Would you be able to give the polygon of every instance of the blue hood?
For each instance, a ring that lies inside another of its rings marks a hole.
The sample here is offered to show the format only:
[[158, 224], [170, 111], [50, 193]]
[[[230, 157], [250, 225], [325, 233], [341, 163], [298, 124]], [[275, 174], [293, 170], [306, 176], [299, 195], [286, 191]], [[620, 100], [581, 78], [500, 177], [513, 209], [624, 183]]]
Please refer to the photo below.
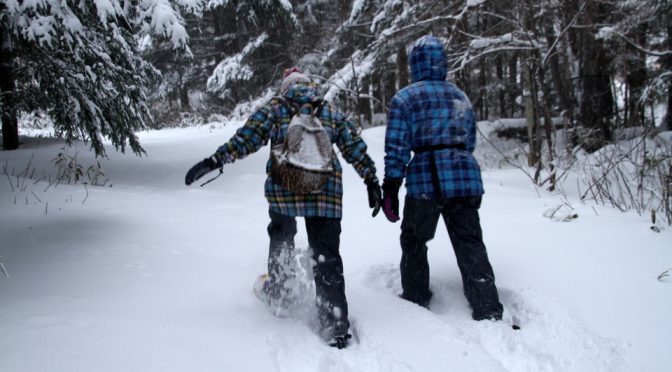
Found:
[[410, 52], [408, 60], [411, 71], [412, 82], [416, 82], [424, 80], [445, 80], [447, 75], [447, 59], [442, 42], [434, 36], [427, 35], [422, 37], [415, 42]]

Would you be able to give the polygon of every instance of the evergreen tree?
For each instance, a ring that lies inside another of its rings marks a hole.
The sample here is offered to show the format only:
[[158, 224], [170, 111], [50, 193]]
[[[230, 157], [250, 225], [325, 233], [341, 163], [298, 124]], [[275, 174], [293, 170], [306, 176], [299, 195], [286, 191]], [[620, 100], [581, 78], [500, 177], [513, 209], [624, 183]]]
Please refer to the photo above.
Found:
[[203, 117], [213, 113], [227, 113], [239, 103], [257, 95], [280, 77], [283, 69], [291, 64], [291, 47], [297, 24], [290, 3], [279, 0], [212, 0], [197, 2], [188, 6], [176, 4], [184, 15], [189, 36], [189, 53], [175, 53], [168, 42], [154, 43], [144, 51], [146, 58], [161, 71], [162, 77], [152, 89], [153, 111], [161, 123], [179, 118], [178, 112], [196, 112]]
[[[2, 61], [3, 75], [3, 127], [7, 123], [16, 130], [16, 117], [21, 112], [43, 112], [53, 120], [56, 131], [68, 141], [79, 139], [88, 140], [96, 154], [105, 155], [103, 137], [108, 137], [117, 150], [122, 151], [129, 147], [136, 153], [141, 153], [142, 149], [134, 132], [145, 127], [151, 119], [146, 103], [146, 88], [155, 74], [155, 69], [139, 56], [137, 37], [143, 34], [157, 34], [170, 39], [176, 47], [184, 44], [186, 40], [182, 19], [166, 0], [149, 0], [141, 2], [112, 0], [95, 2], [70, 0], [66, 1], [42, 0], [20, 2], [2, 0], [3, 11], [0, 20], [3, 39]], [[13, 128], [3, 129], [4, 136], [10, 135]]]

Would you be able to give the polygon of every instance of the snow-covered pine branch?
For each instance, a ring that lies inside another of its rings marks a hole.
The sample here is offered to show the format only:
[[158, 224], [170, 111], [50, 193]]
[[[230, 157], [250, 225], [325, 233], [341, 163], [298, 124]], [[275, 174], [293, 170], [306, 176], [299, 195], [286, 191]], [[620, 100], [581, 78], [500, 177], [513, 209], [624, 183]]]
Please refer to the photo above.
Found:
[[[188, 42], [189, 37], [184, 26], [184, 20], [180, 12], [173, 7], [169, 0], [142, 0], [138, 7], [138, 15], [136, 20], [140, 27], [142, 34], [151, 35], [157, 35], [171, 41], [175, 49], [183, 48], [189, 51]], [[196, 13], [201, 11], [201, 1], [196, 1], [181, 0], [176, 1], [187, 10]]]
[[140, 56], [137, 39], [139, 35], [146, 33], [170, 38], [175, 47], [186, 47], [187, 36], [179, 13], [168, 0], [142, 0], [139, 4], [117, 0], [76, 1], [58, 0], [34, 0], [22, 2], [3, 0], [0, 6], [5, 8], [0, 22], [10, 39], [2, 54], [17, 68], [11, 75], [3, 78], [12, 80], [15, 91], [10, 92], [13, 96], [12, 113], [43, 111], [53, 120], [56, 132], [61, 134], [69, 141], [80, 139], [88, 140], [97, 155], [105, 155], [103, 137], [109, 138], [118, 151], [124, 151], [128, 145], [136, 154], [143, 151], [134, 132], [145, 127], [152, 120], [146, 102], [146, 90], [157, 71]]
[[360, 85], [362, 81], [362, 78], [370, 74], [374, 67], [374, 55], [365, 53], [361, 51], [357, 51], [352, 57], [353, 61], [352, 63], [343, 67], [330, 77], [326, 84], [329, 88], [323, 97], [328, 101], [333, 101], [337, 95], [343, 91], [349, 91], [349, 87], [353, 84]]
[[251, 67], [243, 61], [247, 57], [260, 47], [268, 38], [268, 34], [264, 33], [249, 42], [240, 53], [229, 57], [220, 62], [214, 70], [212, 74], [207, 81], [207, 91], [217, 95], [221, 98], [225, 97], [229, 95], [232, 83], [240, 82], [250, 80], [253, 75], [253, 71]]

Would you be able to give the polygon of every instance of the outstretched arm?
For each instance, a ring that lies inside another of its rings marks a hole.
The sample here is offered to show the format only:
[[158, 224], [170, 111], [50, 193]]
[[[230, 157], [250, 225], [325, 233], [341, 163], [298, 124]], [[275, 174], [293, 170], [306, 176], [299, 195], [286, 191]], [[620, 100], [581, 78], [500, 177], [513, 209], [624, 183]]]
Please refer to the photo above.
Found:
[[273, 101], [271, 101], [252, 115], [242, 127], [238, 129], [232, 138], [226, 143], [218, 148], [214, 154], [194, 165], [187, 173], [185, 177], [185, 184], [189, 185], [213, 170], [220, 169], [220, 175], [223, 164], [233, 162], [237, 159], [241, 159], [263, 147], [269, 140], [272, 127], [276, 117]]
[[241, 159], [255, 152], [268, 143], [271, 131], [276, 118], [276, 113], [274, 109], [273, 101], [271, 101], [249, 117], [246, 123], [240, 128], [236, 132], [229, 141], [218, 148], [214, 155], [224, 164], [231, 163], [238, 159]]

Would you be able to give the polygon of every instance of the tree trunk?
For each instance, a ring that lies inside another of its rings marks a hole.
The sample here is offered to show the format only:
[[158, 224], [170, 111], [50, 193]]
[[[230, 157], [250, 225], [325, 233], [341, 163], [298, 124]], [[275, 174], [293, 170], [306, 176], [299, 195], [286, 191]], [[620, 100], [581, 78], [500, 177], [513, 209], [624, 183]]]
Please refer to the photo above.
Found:
[[399, 90], [403, 88], [409, 84], [409, 74], [408, 57], [405, 44], [402, 43], [398, 48], [397, 53], [397, 69], [398, 85], [397, 89]]
[[667, 111], [663, 121], [661, 130], [672, 130], [672, 84], [671, 82], [668, 86], [668, 94]]
[[180, 100], [181, 108], [182, 112], [187, 112], [191, 111], [191, 107], [189, 101], [188, 89], [185, 82], [182, 82], [179, 87], [180, 95]]
[[607, 71], [609, 65], [609, 61], [600, 42], [597, 42], [583, 54], [581, 70], [583, 90], [580, 113], [582, 124], [591, 131], [591, 138], [584, 144], [587, 151], [594, 151], [600, 148], [607, 142], [611, 140], [611, 121], [614, 103], [611, 88], [611, 79]]
[[488, 108], [488, 98], [486, 89], [487, 81], [488, 81], [487, 74], [487, 67], [485, 62], [485, 58], [481, 58], [480, 65], [479, 77], [478, 81], [479, 89], [479, 104], [478, 111], [480, 112], [480, 116], [481, 120], [487, 120], [489, 115]]
[[[587, 137], [582, 139], [582, 146], [589, 152], [596, 151], [612, 139], [612, 130], [611, 126], [614, 106], [614, 100], [611, 88], [610, 71], [612, 64], [602, 41], [595, 38], [595, 29], [589, 28], [579, 30], [580, 35], [581, 53], [579, 57], [581, 63], [579, 68], [582, 88], [580, 107], [580, 122], [588, 130]], [[586, 6], [586, 16], [582, 17], [585, 24], [595, 26], [605, 18], [608, 11], [607, 5], [595, 3]]]
[[383, 95], [382, 102], [383, 110], [387, 109], [389, 103], [396, 92], [397, 91], [396, 86], [396, 75], [394, 70], [394, 66], [392, 65], [389, 70], [385, 71], [383, 74], [383, 86], [382, 91], [383, 89]]
[[3, 148], [6, 150], [13, 150], [19, 147], [18, 125], [17, 112], [13, 95], [15, 94], [15, 83], [14, 79], [15, 75], [12, 62], [12, 47], [9, 32], [0, 25], [0, 104], [2, 127]]
[[371, 105], [370, 94], [371, 96], [371, 87], [366, 78], [362, 83], [359, 89], [357, 103], [358, 101], [358, 112], [361, 117], [360, 122], [362, 128], [366, 128], [371, 126], [372, 122]]
[[501, 55], [496, 56], [496, 68], [497, 84], [498, 110], [498, 114], [500, 118], [505, 117], [506, 113], [506, 97], [505, 93], [506, 91], [503, 87], [505, 86], [504, 81], [504, 76], [503, 59]]
[[[640, 51], [636, 51], [627, 59], [626, 66], [627, 72], [626, 81], [628, 89], [627, 100], [628, 121], [626, 123], [627, 126], [639, 126], [643, 125], [644, 117], [644, 104], [641, 102], [642, 92], [645, 85], [647, 76], [646, 69], [646, 55]], [[636, 30], [633, 39], [640, 45], [645, 45], [646, 39], [647, 25], [640, 25]]]
[[541, 159], [541, 144], [539, 118], [537, 108], [538, 110], [538, 102], [535, 81], [532, 72], [533, 66], [530, 66], [527, 61], [522, 68], [524, 86], [523, 91], [527, 124], [529, 142], [528, 163], [529, 167], [538, 166]]
[[384, 99], [385, 94], [384, 90], [385, 88], [384, 83], [382, 78], [383, 74], [380, 70], [375, 70], [372, 76], [372, 96], [376, 98], [372, 103], [372, 110], [374, 114], [384, 112], [385, 97]]
[[[668, 91], [667, 110], [661, 126], [661, 130], [672, 130], [672, 79], [668, 83]], [[668, 50], [672, 50], [672, 20], [667, 16], [667, 44]], [[663, 64], [663, 65], [668, 71], [672, 70], [672, 56], [667, 56]]]
[[[488, 120], [488, 97], [486, 89], [488, 79], [487, 75], [488, 67], [486, 64], [486, 58], [480, 58], [478, 66], [479, 69], [477, 82], [478, 98], [475, 105], [475, 109], [479, 114], [481, 120]], [[478, 16], [477, 19], [476, 29], [480, 33], [485, 33], [488, 25], [486, 16]]]
[[550, 112], [551, 102], [549, 84], [546, 83], [546, 75], [544, 67], [540, 66], [538, 69], [538, 75], [539, 83], [542, 93], [543, 99], [543, 103], [541, 108], [544, 120], [544, 135], [548, 151], [548, 165], [549, 175], [548, 180], [550, 184], [548, 191], [554, 191], [556, 187], [556, 175], [555, 160], [556, 156], [555, 152], [553, 136], [555, 132], [554, 126]]
[[[569, 58], [566, 57], [565, 65], [564, 69], [561, 67], [560, 54], [553, 51], [549, 57], [549, 64], [552, 80], [555, 87], [558, 99], [558, 103], [561, 113], [571, 117], [575, 106], [575, 101], [570, 87], [568, 86], [569, 76], [567, 64], [569, 64]], [[553, 45], [556, 41], [556, 36], [554, 35], [552, 27], [549, 26], [546, 32], [548, 45]]]
[[508, 105], [510, 108], [510, 112], [509, 117], [516, 117], [517, 106], [516, 102], [519, 94], [519, 87], [517, 82], [518, 70], [518, 57], [517, 53], [513, 53], [513, 54], [509, 60], [508, 73], [509, 71], [509, 83], [507, 84], [508, 88]]

